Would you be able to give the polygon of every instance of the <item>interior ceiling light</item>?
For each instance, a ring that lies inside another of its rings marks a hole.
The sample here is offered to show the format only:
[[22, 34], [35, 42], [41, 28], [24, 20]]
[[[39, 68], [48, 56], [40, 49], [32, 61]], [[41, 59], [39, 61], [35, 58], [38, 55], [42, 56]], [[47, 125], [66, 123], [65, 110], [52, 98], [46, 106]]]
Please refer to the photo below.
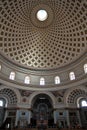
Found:
[[41, 9], [41, 11], [40, 9], [37, 13], [37, 19], [40, 21], [45, 21], [47, 19], [48, 15], [46, 10]]

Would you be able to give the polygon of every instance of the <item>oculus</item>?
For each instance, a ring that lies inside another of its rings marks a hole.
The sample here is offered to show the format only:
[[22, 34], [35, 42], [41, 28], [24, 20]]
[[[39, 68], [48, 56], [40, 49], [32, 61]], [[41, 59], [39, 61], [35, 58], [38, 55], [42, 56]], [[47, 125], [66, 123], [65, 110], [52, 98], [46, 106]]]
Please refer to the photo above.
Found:
[[37, 19], [40, 21], [45, 21], [47, 19], [48, 15], [46, 10], [40, 9], [42, 10], [38, 10], [37, 15]]

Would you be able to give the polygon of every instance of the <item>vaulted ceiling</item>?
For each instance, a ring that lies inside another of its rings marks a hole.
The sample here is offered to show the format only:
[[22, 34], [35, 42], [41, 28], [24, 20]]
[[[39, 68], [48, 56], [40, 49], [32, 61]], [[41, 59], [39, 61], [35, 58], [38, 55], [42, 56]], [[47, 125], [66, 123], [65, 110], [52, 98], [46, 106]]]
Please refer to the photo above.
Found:
[[[87, 1], [85, 0], [44, 0], [13, 0], [15, 1], [9, 0], [1, 0], [0, 3], [0, 53], [5, 56], [5, 57], [11, 61], [13, 61], [21, 66], [25, 66], [36, 69], [39, 68], [43, 69], [44, 68], [50, 69], [51, 68], [59, 68], [59, 67], [68, 65], [73, 62], [77, 61], [80, 57], [84, 55], [85, 52], [87, 52]], [[42, 9], [46, 11], [48, 16], [46, 20], [42, 21], [38, 20], [37, 16], [37, 12]]]

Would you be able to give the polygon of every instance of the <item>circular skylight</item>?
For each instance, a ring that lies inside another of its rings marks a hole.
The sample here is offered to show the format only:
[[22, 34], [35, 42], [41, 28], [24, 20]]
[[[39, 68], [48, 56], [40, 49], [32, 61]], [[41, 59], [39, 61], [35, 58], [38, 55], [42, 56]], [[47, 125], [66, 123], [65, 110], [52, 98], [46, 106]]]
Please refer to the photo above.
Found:
[[37, 13], [37, 19], [40, 21], [45, 21], [47, 19], [48, 15], [46, 11], [47, 10], [39, 10]]

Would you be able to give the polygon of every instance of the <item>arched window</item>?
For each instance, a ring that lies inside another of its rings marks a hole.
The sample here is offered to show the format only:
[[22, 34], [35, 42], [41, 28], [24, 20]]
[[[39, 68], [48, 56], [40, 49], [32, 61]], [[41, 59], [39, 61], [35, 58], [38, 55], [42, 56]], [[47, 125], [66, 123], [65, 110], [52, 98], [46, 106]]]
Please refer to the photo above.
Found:
[[6, 118], [5, 114], [6, 116], [6, 108], [5, 110], [6, 104], [6, 100], [4, 98], [0, 97], [0, 128], [3, 123], [4, 119], [6, 119], [5, 116]]
[[0, 71], [1, 69], [1, 64], [0, 66]]
[[26, 84], [30, 84], [30, 77], [28, 76], [26, 76], [24, 82]]
[[83, 107], [87, 107], [87, 101], [86, 100], [82, 100], [81, 103], [82, 108]]
[[40, 85], [45, 85], [45, 80], [42, 76], [42, 78], [40, 78]]
[[14, 80], [15, 78], [15, 72], [11, 72], [10, 75], [9, 79]]
[[0, 107], [3, 107], [4, 105], [3, 100], [0, 99]]
[[0, 97], [0, 107], [6, 107], [7, 104], [5, 99]]
[[70, 80], [75, 80], [75, 76], [74, 72], [70, 72], [69, 76], [70, 78]]
[[84, 72], [87, 73], [87, 64], [84, 64]]
[[85, 99], [81, 98], [80, 100], [77, 100], [77, 105], [78, 109], [79, 107], [83, 108], [81, 107], [87, 107], [87, 99], [83, 98]]
[[60, 84], [60, 78], [61, 77], [57, 76], [55, 78], [55, 84]]

